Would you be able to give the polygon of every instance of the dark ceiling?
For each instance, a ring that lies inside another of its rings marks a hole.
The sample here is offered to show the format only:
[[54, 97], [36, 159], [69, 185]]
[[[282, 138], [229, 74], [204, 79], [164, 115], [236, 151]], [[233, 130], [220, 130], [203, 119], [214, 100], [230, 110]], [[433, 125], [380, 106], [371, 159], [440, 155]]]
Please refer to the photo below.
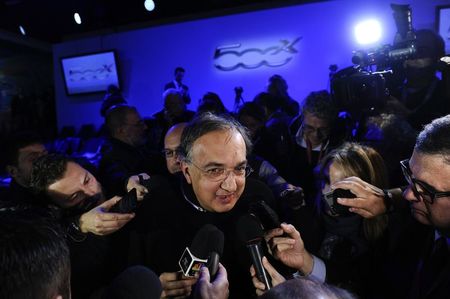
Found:
[[[57, 43], [65, 40], [79, 37], [94, 32], [109, 32], [120, 31], [143, 26], [148, 26], [166, 23], [247, 11], [316, 1], [312, 0], [283, 1], [278, 0], [154, 0], [156, 7], [154, 11], [149, 12], [144, 9], [144, 0], [9, 0], [0, 0], [0, 29], [20, 34], [19, 25], [23, 26], [28, 37], [51, 43]], [[72, 15], [76, 12], [80, 13], [82, 20], [82, 24], [77, 26]]]

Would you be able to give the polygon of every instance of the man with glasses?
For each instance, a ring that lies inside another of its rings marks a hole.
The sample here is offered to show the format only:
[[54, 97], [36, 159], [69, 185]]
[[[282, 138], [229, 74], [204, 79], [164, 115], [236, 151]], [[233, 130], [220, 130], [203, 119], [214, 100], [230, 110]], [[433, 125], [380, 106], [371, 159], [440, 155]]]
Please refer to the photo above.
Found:
[[[145, 145], [146, 141], [146, 126], [140, 115], [135, 107], [124, 105], [119, 105], [110, 109], [107, 113], [105, 121], [111, 137], [102, 147], [102, 157], [99, 166], [99, 178], [105, 191], [107, 197], [111, 197], [115, 195], [123, 195], [130, 182], [129, 177], [142, 173], [147, 179], [149, 174], [161, 174], [166, 173], [163, 159], [161, 155], [148, 149]], [[146, 191], [141, 188], [137, 190], [142, 196]]]
[[[391, 262], [390, 269], [395, 269], [395, 262], [402, 261], [407, 257], [413, 258], [408, 265], [418, 266], [411, 272], [402, 271], [403, 280], [409, 274], [413, 274], [407, 289], [410, 293], [408, 298], [446, 298], [450, 293], [450, 255], [449, 251], [450, 237], [450, 114], [428, 124], [418, 136], [413, 153], [410, 159], [401, 161], [401, 166], [408, 185], [402, 195], [409, 203], [412, 215], [417, 222], [426, 226], [425, 234], [421, 235], [422, 229], [413, 223], [405, 231], [413, 227], [418, 228], [410, 235], [400, 234], [396, 247], [405, 249], [397, 255], [399, 260]], [[364, 217], [369, 218], [385, 212], [388, 208], [385, 204], [390, 202], [388, 192], [381, 192], [365, 182], [357, 178], [349, 178], [334, 185], [333, 188], [343, 188], [351, 190], [357, 197], [356, 199], [338, 199], [339, 203], [350, 207], [350, 211], [357, 213]], [[409, 236], [411, 241], [420, 238], [415, 245], [406, 247], [405, 244], [410, 244], [405, 236]]]
[[[220, 259], [228, 273], [231, 298], [250, 298], [255, 294], [248, 271], [250, 260], [245, 245], [237, 240], [235, 223], [243, 214], [248, 212], [250, 204], [260, 200], [269, 202], [273, 200], [270, 189], [261, 182], [247, 178], [251, 171], [247, 161], [247, 154], [250, 150], [251, 144], [244, 128], [234, 120], [206, 113], [188, 123], [182, 133], [180, 146], [177, 153], [180, 160], [182, 174], [177, 181], [175, 176], [167, 184], [160, 182], [159, 187], [149, 191], [150, 197], [136, 214], [137, 225], [145, 235], [144, 241], [145, 249], [142, 255], [144, 260], [139, 260], [159, 274], [163, 287], [163, 297], [189, 296], [197, 279], [184, 277], [179, 272], [180, 268], [178, 262], [185, 248], [190, 246], [198, 230], [206, 224], [213, 224], [225, 234], [224, 252]], [[209, 244], [205, 239], [205, 247]], [[226, 294], [225, 290], [221, 293]]]
[[314, 169], [325, 155], [331, 150], [337, 147], [342, 141], [341, 136], [337, 132], [338, 109], [327, 91], [323, 90], [322, 91], [312, 92], [307, 96], [303, 102], [300, 115], [292, 121], [289, 129], [293, 141], [291, 147], [290, 152], [285, 162], [285, 166], [280, 168], [277, 164], [273, 164], [279, 169], [281, 175], [289, 182], [294, 185], [302, 187], [305, 193], [305, 197], [312, 200], [317, 192], [314, 176]]
[[182, 122], [171, 127], [165, 136], [164, 141], [164, 146], [163, 153], [166, 159], [166, 165], [169, 173], [173, 174], [181, 172], [181, 163], [178, 157], [177, 150], [180, 144], [181, 140], [181, 136], [183, 131], [187, 124], [186, 122]]

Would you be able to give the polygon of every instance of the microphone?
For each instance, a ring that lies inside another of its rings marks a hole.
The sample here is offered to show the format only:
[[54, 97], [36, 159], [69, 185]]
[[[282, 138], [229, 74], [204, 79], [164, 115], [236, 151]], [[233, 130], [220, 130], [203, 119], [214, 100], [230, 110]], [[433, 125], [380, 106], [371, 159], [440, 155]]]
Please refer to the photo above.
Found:
[[267, 290], [271, 289], [271, 283], [262, 264], [262, 260], [263, 254], [261, 246], [261, 241], [263, 238], [263, 232], [260, 224], [256, 217], [249, 214], [246, 214], [239, 219], [237, 223], [237, 231], [238, 235], [242, 242], [246, 243], [247, 247], [249, 251], [256, 274], [259, 280], [265, 284]]
[[186, 247], [179, 261], [179, 265], [184, 275], [191, 277], [195, 276], [200, 270], [202, 266], [207, 266], [212, 280], [217, 272], [220, 258], [223, 252], [224, 240], [224, 234], [215, 226], [210, 224], [206, 224], [198, 231], [193, 240], [190, 248]]

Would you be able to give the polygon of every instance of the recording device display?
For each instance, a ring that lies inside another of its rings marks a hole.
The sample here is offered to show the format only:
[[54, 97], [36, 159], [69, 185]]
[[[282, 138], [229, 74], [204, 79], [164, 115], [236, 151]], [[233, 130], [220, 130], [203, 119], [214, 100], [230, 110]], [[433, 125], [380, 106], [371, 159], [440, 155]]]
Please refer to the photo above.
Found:
[[114, 206], [110, 208], [109, 212], [118, 213], [129, 213], [134, 212], [137, 206], [137, 192], [135, 188], [133, 188], [126, 194], [122, 197], [120, 201], [117, 202]]
[[185, 249], [179, 261], [179, 265], [184, 275], [188, 277], [194, 277], [200, 270], [202, 266], [208, 267], [212, 281], [217, 272], [219, 264], [220, 257], [223, 253], [224, 239], [223, 233], [216, 227], [210, 224], [206, 224], [198, 231], [190, 247]]
[[[352, 59], [353, 66], [348, 67], [336, 72], [331, 72], [331, 92], [339, 108], [346, 110], [353, 114], [360, 112], [366, 112], [375, 111], [384, 106], [386, 102], [386, 96], [388, 95], [387, 86], [391, 86], [393, 82], [385, 82], [388, 81], [393, 81], [393, 74], [392, 70], [393, 66], [401, 65], [404, 61], [415, 57], [417, 50], [415, 45], [416, 41], [416, 36], [412, 25], [411, 10], [409, 5], [401, 5], [391, 4], [397, 29], [393, 45], [386, 45], [373, 49], [367, 51], [363, 50], [354, 51]], [[369, 67], [376, 65], [376, 70], [372, 71]], [[403, 80], [398, 80], [400, 84]]]
[[263, 239], [263, 231], [260, 223], [255, 216], [248, 214], [243, 216], [238, 220], [237, 225], [237, 232], [240, 240], [245, 243], [249, 251], [256, 274], [259, 280], [265, 284], [266, 290], [269, 290], [272, 286], [265, 269], [262, 264], [263, 251], [261, 247], [261, 242]]
[[355, 198], [356, 196], [350, 190], [342, 189], [336, 189], [322, 195], [324, 200], [324, 201], [328, 207], [329, 210], [333, 216], [347, 216], [354, 215], [350, 212], [349, 211], [349, 207], [345, 206], [342, 205], [337, 202], [337, 198]]

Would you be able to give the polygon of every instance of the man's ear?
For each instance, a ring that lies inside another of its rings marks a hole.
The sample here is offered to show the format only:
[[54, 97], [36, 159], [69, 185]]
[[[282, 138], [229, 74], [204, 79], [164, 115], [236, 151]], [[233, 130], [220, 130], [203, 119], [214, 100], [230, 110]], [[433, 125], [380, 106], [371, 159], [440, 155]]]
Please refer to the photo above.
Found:
[[18, 168], [16, 166], [8, 165], [7, 167], [6, 165], [6, 170], [9, 175], [13, 178], [16, 178], [18, 174]]
[[182, 161], [181, 162], [181, 169], [184, 176], [187, 182], [190, 184], [192, 183], [190, 176], [188, 164], [186, 162]]

